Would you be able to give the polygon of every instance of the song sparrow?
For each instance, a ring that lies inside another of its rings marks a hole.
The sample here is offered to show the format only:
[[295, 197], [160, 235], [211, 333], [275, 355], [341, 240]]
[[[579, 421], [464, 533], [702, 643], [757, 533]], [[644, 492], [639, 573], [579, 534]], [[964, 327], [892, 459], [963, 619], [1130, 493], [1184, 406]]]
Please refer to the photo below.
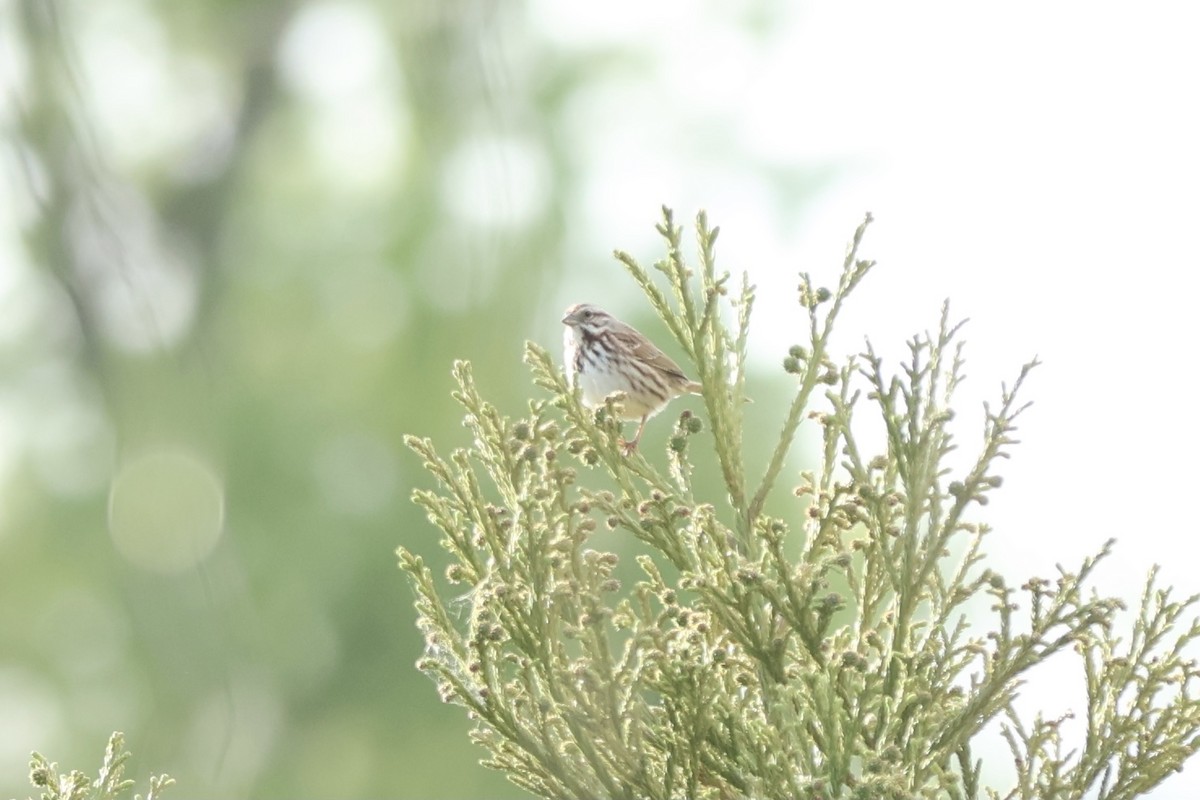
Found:
[[594, 305], [584, 303], [570, 306], [561, 321], [567, 326], [564, 336], [565, 365], [570, 380], [580, 388], [584, 405], [598, 407], [610, 393], [624, 391], [624, 420], [641, 419], [634, 439], [622, 443], [627, 455], [635, 450], [647, 420], [662, 409], [674, 397], [688, 393], [700, 393], [702, 385], [689, 379], [675, 362], [632, 326], [620, 321]]

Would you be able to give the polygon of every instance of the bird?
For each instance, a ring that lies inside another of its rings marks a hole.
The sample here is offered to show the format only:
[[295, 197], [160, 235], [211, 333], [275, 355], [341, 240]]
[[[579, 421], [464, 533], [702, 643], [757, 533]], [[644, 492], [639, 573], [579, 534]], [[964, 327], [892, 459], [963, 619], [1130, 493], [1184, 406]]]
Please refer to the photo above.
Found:
[[596, 306], [588, 303], [578, 303], [567, 308], [563, 314], [565, 368], [572, 385], [579, 387], [584, 405], [590, 408], [601, 406], [607, 396], [619, 391], [624, 393], [623, 420], [641, 420], [633, 439], [621, 443], [626, 456], [635, 451], [648, 419], [660, 411], [675, 397], [690, 393], [701, 394], [702, 385], [688, 378], [678, 365], [639, 331]]

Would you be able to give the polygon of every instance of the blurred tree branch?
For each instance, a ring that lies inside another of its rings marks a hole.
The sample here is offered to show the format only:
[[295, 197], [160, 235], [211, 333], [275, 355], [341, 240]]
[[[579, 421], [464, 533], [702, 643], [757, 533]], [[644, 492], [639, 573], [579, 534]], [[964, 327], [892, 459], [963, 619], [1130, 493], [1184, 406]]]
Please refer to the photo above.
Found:
[[[104, 80], [104, 76], [80, 74], [69, 13], [57, 0], [21, 0], [23, 39], [31, 58], [30, 88], [16, 126], [27, 195], [35, 201], [40, 215], [27, 240], [34, 262], [43, 265], [70, 297], [77, 317], [88, 364], [102, 385], [105, 381], [105, 346], [97, 322], [96, 300], [87, 270], [95, 266], [81, 263], [80, 225], [99, 226], [96, 238], [109, 244], [102, 268], [120, 271], [128, 267], [120, 210], [110, 202], [114, 191], [142, 192], [109, 167], [90, 112], [85, 87], [88, 81]], [[232, 141], [224, 144], [228, 154], [201, 182], [166, 182], [160, 196], [144, 207], [157, 210], [151, 221], [164, 241], [186, 241], [200, 289], [200, 320], [212, 308], [223, 287], [219, 250], [223, 228], [231, 206], [229, 199], [241, 173], [251, 141], [279, 95], [273, 52], [298, 5], [294, 2], [256, 4], [252, 12], [237, 16], [254, 32], [241, 35], [239, 105], [232, 127]], [[203, 333], [202, 323], [192, 330], [193, 340]]]

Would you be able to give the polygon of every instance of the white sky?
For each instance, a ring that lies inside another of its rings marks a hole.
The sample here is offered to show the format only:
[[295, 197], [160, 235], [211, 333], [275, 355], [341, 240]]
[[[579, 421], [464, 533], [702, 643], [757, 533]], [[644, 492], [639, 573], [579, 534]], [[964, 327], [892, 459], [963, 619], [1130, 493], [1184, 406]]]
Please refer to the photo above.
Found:
[[[697, 21], [686, 3], [533, 4], [540, 23], [563, 48], [600, 48], [643, 40], [653, 53], [646, 73], [581, 101], [580, 131], [592, 131], [599, 117], [608, 125], [579, 139], [594, 164], [580, 221], [594, 253], [606, 253], [616, 243], [648, 261], [659, 253], [651, 228], [659, 203], [671, 204], [685, 224], [701, 206], [723, 228], [719, 254], [728, 269], [749, 268], [760, 293], [759, 342], [794, 317], [795, 273], [802, 269], [833, 282], [851, 232], [867, 209], [877, 217], [862, 252], [881, 263], [856, 296], [840, 329], [848, 350], [866, 333], [883, 350], [934, 324], [944, 297], [967, 325], [969, 380], [963, 390], [964, 413], [996, 392], [1035, 353], [1045, 362], [1026, 387], [1032, 401], [1006, 485], [987, 512], [1001, 530], [990, 549], [1025, 569], [1045, 572], [1117, 535], [1121, 564], [1140, 576], [1153, 561], [1164, 562], [1166, 579], [1196, 591], [1192, 525], [1176, 503], [1189, 496], [1200, 432], [1190, 395], [1195, 327], [1190, 316], [1198, 263], [1192, 234], [1200, 208], [1199, 8], [1187, 4], [969, 3], [811, 3], [770, 34], [766, 47], [749, 48], [716, 7]], [[781, 219], [763, 181], [727, 166], [717, 154], [724, 147], [769, 168], [839, 170], [798, 219]], [[962, 443], [976, 441], [978, 417], [963, 413]], [[570, 279], [571, 296], [611, 274]]]

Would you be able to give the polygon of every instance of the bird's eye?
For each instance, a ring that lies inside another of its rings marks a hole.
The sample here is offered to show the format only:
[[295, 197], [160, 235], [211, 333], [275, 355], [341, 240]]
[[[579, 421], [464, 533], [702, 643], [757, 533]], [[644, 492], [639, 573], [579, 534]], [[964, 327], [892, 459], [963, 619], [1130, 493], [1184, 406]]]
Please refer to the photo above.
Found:
[[586, 310], [583, 312], [583, 316], [586, 320], [586, 318], [590, 318], [593, 316], [593, 312], [590, 310]]

